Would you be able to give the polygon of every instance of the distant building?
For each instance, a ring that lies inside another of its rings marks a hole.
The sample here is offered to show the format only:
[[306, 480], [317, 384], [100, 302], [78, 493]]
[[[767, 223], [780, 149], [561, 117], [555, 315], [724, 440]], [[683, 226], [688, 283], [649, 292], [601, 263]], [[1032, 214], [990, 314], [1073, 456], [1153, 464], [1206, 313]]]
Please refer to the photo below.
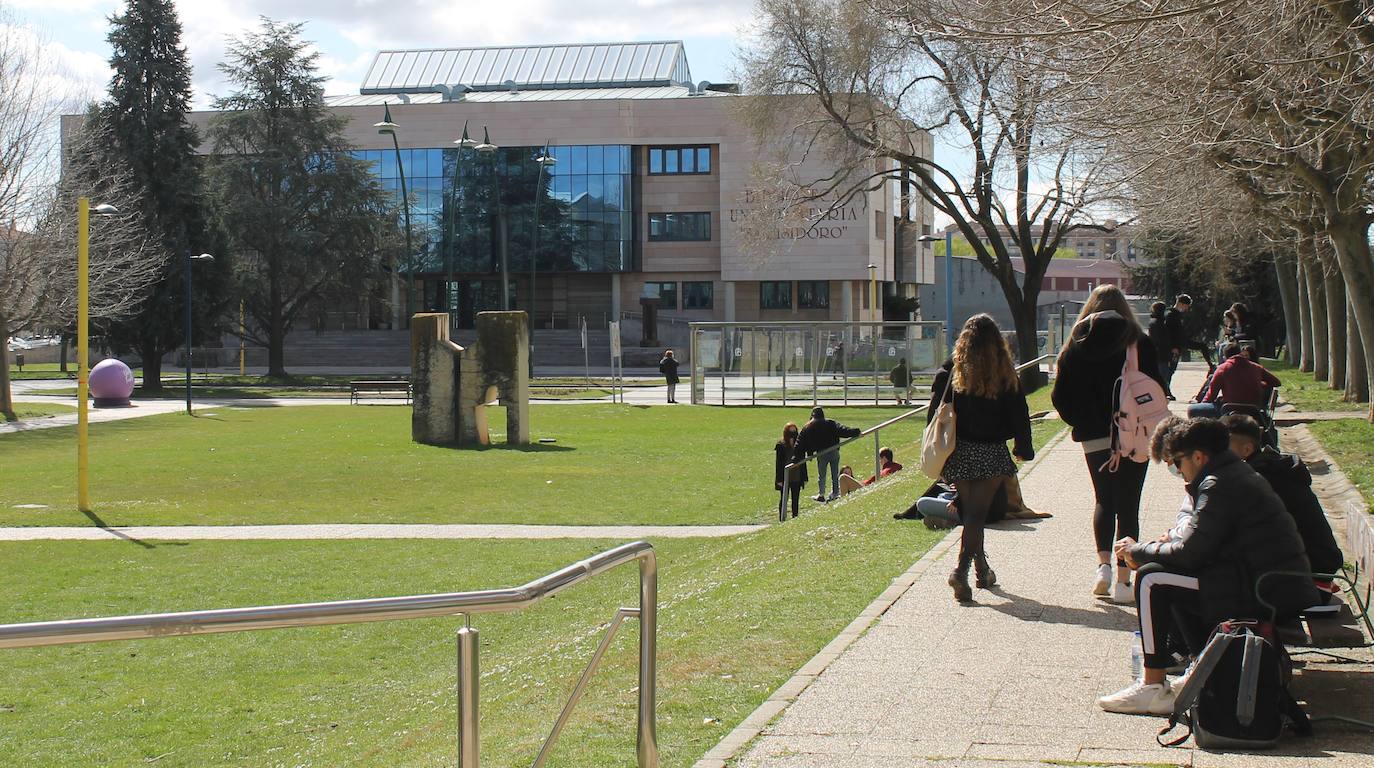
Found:
[[[1128, 268], [1116, 260], [1059, 258], [1051, 260], [1041, 284], [1041, 291], [1037, 300], [1039, 328], [1045, 329], [1056, 322], [1062, 307], [1071, 324], [1082, 304], [1094, 288], [1105, 283], [1115, 284], [1129, 295], [1133, 291]], [[970, 316], [982, 312], [988, 313], [1005, 329], [1012, 328], [1012, 320], [1005, 296], [997, 280], [974, 258], [957, 256], [952, 259], [954, 280], [951, 295], [955, 328]], [[919, 294], [924, 320], [943, 320], [945, 316], [945, 258], [936, 258], [935, 263], [935, 281], [933, 285], [921, 286]], [[1024, 277], [1024, 261], [1014, 257], [1012, 261], [1019, 283]]]
[[[1074, 251], [1077, 258], [1087, 260], [1112, 259], [1127, 264], [1137, 264], [1144, 254], [1137, 241], [1142, 232], [1132, 225], [1119, 225], [1116, 220], [1108, 219], [1102, 224], [1112, 231], [1105, 232], [1091, 229], [1075, 229], [1063, 238], [1060, 247]], [[1018, 257], [1022, 255], [1018, 246], [1010, 239], [1008, 229], [999, 226], [998, 232], [1007, 244], [1009, 256]], [[955, 240], [965, 239], [963, 233], [952, 223], [941, 232], [952, 230]], [[1032, 234], [1038, 238], [1043, 230], [1042, 226], [1036, 225], [1032, 227]], [[990, 241], [986, 236], [980, 236], [980, 240], [986, 244]]]

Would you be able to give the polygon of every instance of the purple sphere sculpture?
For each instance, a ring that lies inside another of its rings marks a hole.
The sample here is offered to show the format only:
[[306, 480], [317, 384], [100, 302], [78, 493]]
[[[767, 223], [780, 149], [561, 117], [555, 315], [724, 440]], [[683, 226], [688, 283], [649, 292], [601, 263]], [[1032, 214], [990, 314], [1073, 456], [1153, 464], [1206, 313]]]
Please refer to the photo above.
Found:
[[135, 380], [132, 372], [126, 364], [116, 359], [105, 359], [96, 364], [89, 373], [88, 386], [96, 407], [114, 407], [129, 406]]

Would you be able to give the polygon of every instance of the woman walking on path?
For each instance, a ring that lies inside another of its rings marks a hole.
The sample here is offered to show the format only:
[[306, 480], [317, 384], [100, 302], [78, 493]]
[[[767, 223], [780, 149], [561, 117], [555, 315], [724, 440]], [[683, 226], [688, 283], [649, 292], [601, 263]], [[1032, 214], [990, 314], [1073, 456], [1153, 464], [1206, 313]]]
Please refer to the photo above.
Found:
[[955, 345], [951, 372], [938, 381], [928, 413], [928, 422], [949, 392], [954, 403], [956, 443], [941, 476], [955, 485], [960, 504], [963, 527], [958, 564], [947, 580], [957, 601], [966, 602], [973, 598], [968, 579], [970, 565], [974, 566], [978, 588], [996, 587], [996, 576], [988, 562], [984, 548], [986, 518], [997, 491], [1017, 470], [1005, 442], [1014, 440], [1014, 456], [1027, 461], [1034, 457], [1027, 403], [1011, 361], [1010, 351], [997, 323], [988, 314], [979, 314], [965, 322]]
[[[775, 490], [782, 492], [785, 484], [790, 500], [792, 518], [797, 518], [801, 491], [808, 479], [806, 464], [801, 461], [804, 457], [798, 449], [798, 440], [799, 428], [795, 423], [789, 422], [784, 425], [782, 437], [775, 446]], [[795, 461], [802, 462], [788, 473], [786, 467]]]
[[675, 392], [679, 379], [678, 371], [679, 363], [674, 357], [673, 350], [667, 349], [659, 364], [659, 372], [665, 376], [667, 387], [667, 402], [676, 404]]
[[1116, 582], [1113, 587], [1111, 564], [1113, 543], [1125, 537], [1139, 540], [1139, 506], [1148, 464], [1123, 459], [1114, 470], [1107, 467], [1112, 454], [1111, 425], [1117, 406], [1114, 400], [1116, 382], [1121, 376], [1128, 348], [1135, 344], [1139, 370], [1167, 388], [1153, 344], [1141, 329], [1125, 297], [1115, 285], [1105, 284], [1092, 291], [1075, 324], [1069, 340], [1059, 355], [1052, 401], [1061, 418], [1072, 428], [1071, 438], [1082, 445], [1094, 490], [1095, 501], [1093, 523], [1098, 564], [1091, 592], [1098, 596], [1110, 594], [1114, 602], [1128, 604], [1134, 600], [1129, 569], [1123, 560], [1117, 559]]

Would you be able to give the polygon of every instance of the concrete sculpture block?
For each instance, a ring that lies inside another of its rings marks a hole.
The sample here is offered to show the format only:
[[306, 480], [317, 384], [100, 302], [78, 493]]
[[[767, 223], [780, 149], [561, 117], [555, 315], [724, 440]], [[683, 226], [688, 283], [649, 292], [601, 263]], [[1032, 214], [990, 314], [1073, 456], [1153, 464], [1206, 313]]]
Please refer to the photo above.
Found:
[[449, 315], [444, 313], [415, 314], [411, 327], [413, 405], [412, 418], [412, 439], [416, 442], [439, 445], [486, 445], [490, 443], [486, 407], [498, 403], [506, 408], [506, 444], [522, 445], [530, 443], [528, 418], [529, 398], [528, 318], [524, 311], [481, 312], [476, 315], [477, 341], [464, 348], [449, 340]]

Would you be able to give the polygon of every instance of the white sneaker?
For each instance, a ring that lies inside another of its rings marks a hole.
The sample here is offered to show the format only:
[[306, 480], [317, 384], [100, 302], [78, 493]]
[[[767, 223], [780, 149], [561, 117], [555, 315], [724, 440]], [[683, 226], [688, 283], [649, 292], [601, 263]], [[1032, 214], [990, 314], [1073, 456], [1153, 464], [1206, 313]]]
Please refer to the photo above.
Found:
[[840, 498], [840, 494], [838, 492], [834, 492], [828, 497], [827, 501], [835, 501]]
[[1133, 604], [1135, 601], [1135, 595], [1132, 586], [1128, 583], [1118, 581], [1113, 585], [1110, 598], [1113, 603], [1125, 605]]
[[1183, 690], [1195, 668], [1195, 664], [1189, 664], [1179, 676], [1169, 678], [1170, 689], [1176, 693]]
[[1112, 582], [1112, 570], [1110, 564], [1100, 564], [1097, 569], [1095, 578], [1092, 589], [1092, 594], [1100, 596], [1104, 596], [1108, 594], [1110, 590]]
[[1148, 684], [1138, 680], [1126, 688], [1113, 694], [1098, 698], [1097, 703], [1104, 711], [1125, 714], [1146, 714], [1160, 716], [1167, 716], [1173, 713], [1175, 698], [1174, 690], [1166, 683], [1160, 684]]
[[825, 494], [821, 493], [812, 497], [815, 501], [824, 503], [826, 500]]

